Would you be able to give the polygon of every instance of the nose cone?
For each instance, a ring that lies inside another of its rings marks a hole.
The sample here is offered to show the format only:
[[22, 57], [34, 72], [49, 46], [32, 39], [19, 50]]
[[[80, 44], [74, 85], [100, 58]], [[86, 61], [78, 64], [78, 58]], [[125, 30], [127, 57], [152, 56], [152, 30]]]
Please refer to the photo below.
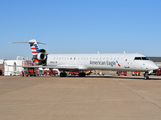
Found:
[[149, 69], [154, 70], [158, 70], [160, 68], [156, 65], [158, 64], [155, 64], [153, 61], [149, 66]]

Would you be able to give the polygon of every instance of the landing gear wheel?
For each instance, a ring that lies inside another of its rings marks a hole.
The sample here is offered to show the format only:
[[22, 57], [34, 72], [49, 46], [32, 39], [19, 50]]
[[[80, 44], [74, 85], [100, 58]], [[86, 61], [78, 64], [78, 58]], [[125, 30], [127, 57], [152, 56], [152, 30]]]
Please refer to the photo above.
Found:
[[85, 77], [85, 73], [84, 72], [80, 72], [79, 75], [79, 77]]
[[61, 72], [60, 75], [60, 77], [66, 77], [68, 75], [64, 72]]
[[144, 80], [149, 80], [149, 77], [148, 72], [145, 72], [144, 76]]

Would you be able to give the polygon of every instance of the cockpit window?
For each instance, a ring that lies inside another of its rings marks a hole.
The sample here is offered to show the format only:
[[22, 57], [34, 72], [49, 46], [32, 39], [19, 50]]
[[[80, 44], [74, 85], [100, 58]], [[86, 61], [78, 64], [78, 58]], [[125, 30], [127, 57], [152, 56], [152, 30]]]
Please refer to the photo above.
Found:
[[141, 60], [141, 57], [135, 57], [134, 61], [135, 60]]
[[135, 57], [134, 60], [151, 60], [147, 57]]
[[149, 60], [149, 58], [147, 57], [142, 57], [142, 60]]

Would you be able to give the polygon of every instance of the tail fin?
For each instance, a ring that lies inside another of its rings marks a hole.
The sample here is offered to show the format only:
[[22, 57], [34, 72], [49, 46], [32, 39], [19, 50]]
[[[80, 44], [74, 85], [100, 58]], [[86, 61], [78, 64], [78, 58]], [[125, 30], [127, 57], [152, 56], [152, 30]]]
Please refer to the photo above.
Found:
[[39, 53], [40, 53], [39, 50], [40, 49], [38, 45], [36, 40], [34, 39], [32, 40], [29, 41], [29, 42], [31, 50], [33, 57]]
[[[28, 42], [8, 42], [11, 43], [29, 43], [30, 45], [31, 51], [34, 59], [34, 56], [38, 54], [39, 53], [41, 53], [39, 51], [40, 49], [38, 45], [39, 44], [41, 44], [46, 45], [43, 43], [38, 42], [34, 39], [33, 39]], [[40, 60], [33, 59], [33, 61], [38, 62]]]
[[45, 44], [43, 43], [38, 42], [34, 39], [33, 39], [28, 42], [30, 45], [31, 50], [33, 57], [33, 61], [38, 63], [40, 61], [36, 58], [37, 56], [35, 55], [39, 55], [37, 54], [43, 51], [41, 50], [44, 50], [44, 54], [46, 51], [43, 49], [40, 49], [38, 45], [39, 44]]

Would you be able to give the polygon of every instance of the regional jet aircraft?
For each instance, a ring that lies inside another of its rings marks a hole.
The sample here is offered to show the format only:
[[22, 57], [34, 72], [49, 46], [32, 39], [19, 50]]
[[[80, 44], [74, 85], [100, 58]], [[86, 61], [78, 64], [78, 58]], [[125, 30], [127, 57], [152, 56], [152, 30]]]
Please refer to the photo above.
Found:
[[66, 72], [69, 71], [79, 71], [79, 77], [85, 77], [85, 73], [82, 71], [91, 70], [107, 70], [126, 71], [136, 71], [145, 72], [144, 77], [144, 79], [149, 79], [149, 73], [153, 72], [153, 70], [157, 70], [159, 67], [152, 61], [147, 57], [144, 55], [136, 53], [134, 54], [125, 53], [119, 54], [46, 54], [46, 51], [43, 49], [39, 49], [38, 44], [42, 44], [33, 39], [28, 42], [30, 45], [33, 56], [33, 61], [37, 62], [38, 65], [42, 65], [40, 66], [34, 66], [37, 67], [54, 69], [58, 69], [63, 72], [60, 73], [60, 77], [65, 77], [67, 76]]

